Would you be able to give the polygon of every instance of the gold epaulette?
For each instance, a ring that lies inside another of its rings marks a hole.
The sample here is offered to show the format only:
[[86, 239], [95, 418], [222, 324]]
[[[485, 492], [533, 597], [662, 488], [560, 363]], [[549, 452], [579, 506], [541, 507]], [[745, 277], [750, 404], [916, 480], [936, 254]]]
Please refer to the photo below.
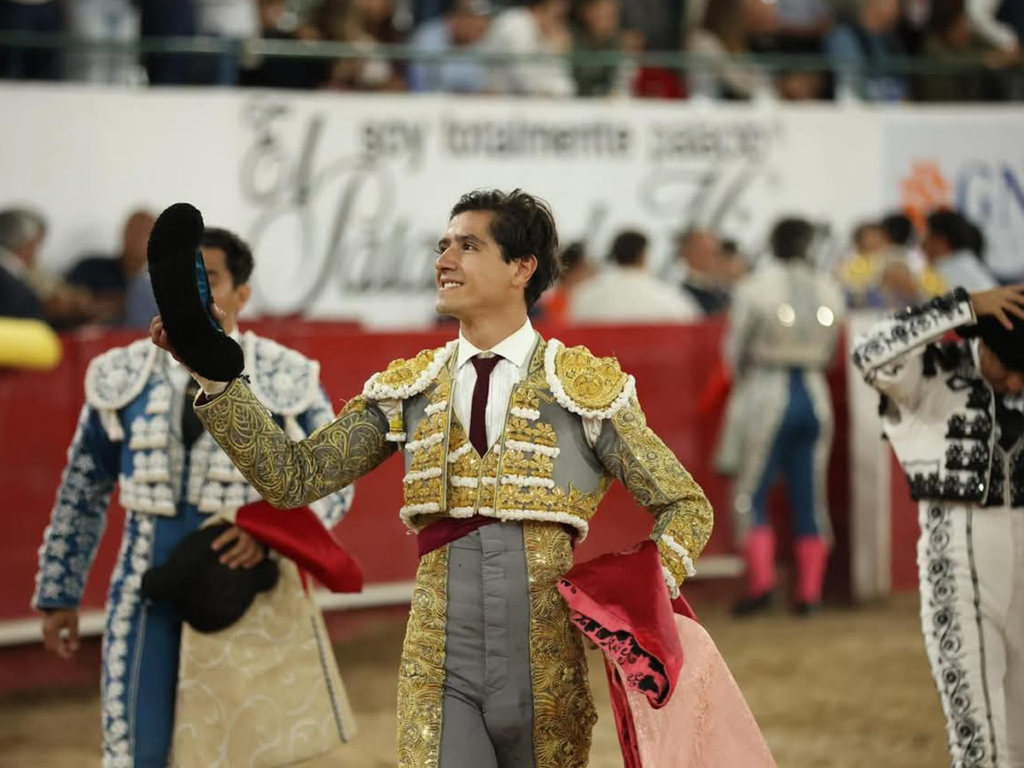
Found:
[[392, 361], [384, 371], [374, 374], [366, 383], [363, 390], [364, 396], [373, 401], [388, 400], [403, 400], [421, 393], [434, 381], [447, 362], [457, 343], [453, 341], [444, 347], [422, 351], [411, 359], [399, 359]]
[[545, 356], [545, 368], [548, 384], [559, 403], [568, 410], [588, 418], [611, 418], [635, 395], [635, 379], [624, 372], [614, 357], [596, 357], [585, 346], [565, 347], [560, 341], [552, 339], [548, 344]]

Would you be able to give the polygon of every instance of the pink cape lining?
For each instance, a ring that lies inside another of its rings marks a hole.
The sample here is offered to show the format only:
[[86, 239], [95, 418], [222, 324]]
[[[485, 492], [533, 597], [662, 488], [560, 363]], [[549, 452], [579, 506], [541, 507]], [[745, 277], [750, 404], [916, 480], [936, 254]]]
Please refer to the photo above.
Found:
[[575, 625], [603, 650], [612, 705], [626, 768], [777, 768], [763, 736], [724, 660], [683, 597], [671, 601], [662, 575], [660, 557], [653, 541], [645, 541], [629, 552], [602, 556], [573, 568], [559, 583], [559, 590], [568, 603]]

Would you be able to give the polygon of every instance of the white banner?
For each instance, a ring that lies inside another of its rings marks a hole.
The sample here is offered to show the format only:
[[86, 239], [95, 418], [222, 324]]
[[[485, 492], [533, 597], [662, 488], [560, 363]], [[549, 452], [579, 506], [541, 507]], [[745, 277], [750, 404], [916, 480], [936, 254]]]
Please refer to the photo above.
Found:
[[522, 188], [547, 199], [553, 206], [564, 242], [584, 238], [597, 258], [621, 227], [636, 227], [651, 237], [653, 269], [666, 269], [674, 255], [674, 236], [689, 224], [713, 225], [756, 254], [776, 216], [800, 214], [822, 222], [843, 242], [855, 221], [879, 213], [881, 145], [877, 114], [860, 109], [703, 106], [663, 102], [546, 101], [180, 90], [122, 91], [60, 87], [2, 86], [5, 119], [0, 124], [0, 205], [24, 201], [43, 210], [52, 224], [43, 263], [62, 270], [86, 251], [115, 252], [123, 216], [140, 203], [158, 210], [180, 199], [197, 205], [209, 224], [234, 229], [250, 241], [256, 254], [255, 308], [264, 313], [359, 319], [376, 327], [423, 324], [433, 320], [432, 250], [459, 195], [477, 187]]
[[987, 239], [986, 261], [996, 273], [1006, 277], [1021, 277], [1024, 272], [1024, 111], [1019, 107], [972, 109], [911, 110], [887, 113], [884, 120], [883, 194], [887, 206], [911, 209], [919, 224], [928, 211], [938, 206], [952, 206], [964, 213], [981, 227]]

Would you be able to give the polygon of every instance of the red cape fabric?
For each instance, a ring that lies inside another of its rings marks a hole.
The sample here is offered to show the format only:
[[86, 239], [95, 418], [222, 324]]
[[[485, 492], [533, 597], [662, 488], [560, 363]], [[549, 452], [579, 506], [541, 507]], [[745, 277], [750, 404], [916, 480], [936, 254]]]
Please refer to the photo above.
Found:
[[725, 406], [732, 388], [732, 379], [730, 371], [724, 362], [720, 361], [716, 367], [712, 368], [699, 397], [697, 409], [700, 414], [712, 414], [720, 412]]
[[[560, 582], [559, 589], [570, 608], [572, 622], [604, 652], [612, 703], [626, 768], [641, 768], [635, 729], [626, 692], [630, 688], [644, 694], [652, 707], [661, 708], [671, 699], [683, 664], [683, 652], [673, 616], [678, 613], [696, 621], [696, 615], [683, 597], [671, 599], [664, 580], [659, 553], [655, 542], [648, 540], [627, 552], [604, 555], [572, 568]], [[621, 668], [626, 676], [624, 680], [615, 667]]]
[[363, 574], [358, 562], [338, 543], [309, 507], [281, 511], [263, 500], [238, 509], [235, 524], [258, 540], [293, 561], [333, 592], [361, 592], [363, 584]]

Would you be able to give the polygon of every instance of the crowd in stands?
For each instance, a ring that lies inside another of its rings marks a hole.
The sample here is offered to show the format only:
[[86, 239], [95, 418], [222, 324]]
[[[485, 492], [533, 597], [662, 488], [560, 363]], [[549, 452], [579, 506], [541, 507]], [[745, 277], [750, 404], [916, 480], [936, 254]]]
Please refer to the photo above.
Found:
[[[226, 42], [220, 54], [194, 55], [178, 52], [43, 48], [0, 46], [0, 77], [157, 85], [214, 84], [348, 91], [433, 91], [560, 97], [603, 97], [623, 95], [671, 98], [700, 97], [741, 100], [772, 94], [787, 101], [852, 97], [874, 101], [958, 101], [1016, 99], [1022, 97], [1024, 5], [1020, 0], [627, 0], [461, 0], [0, 0], [0, 32], [61, 32], [86, 40], [134, 41], [170, 37], [216, 38]], [[307, 44], [324, 41], [345, 43], [368, 58], [256, 57], [247, 43], [258, 38]], [[687, 71], [671, 66], [639, 66], [608, 53], [685, 52], [695, 57]], [[911, 57], [936, 65], [930, 72], [884, 71], [897, 57]], [[788, 54], [820, 56], [827, 68], [778, 65]], [[368, 56], [382, 45], [412, 48], [420, 57]], [[772, 67], [744, 60], [744, 54], [774, 54]]]
[[[634, 229], [624, 229], [613, 238], [606, 254], [591, 254], [586, 243], [574, 242], [563, 249], [563, 276], [535, 309], [537, 319], [562, 324], [656, 324], [687, 323], [727, 314], [734, 289], [748, 274], [770, 260], [768, 252], [744, 253], [712, 228], [692, 226], [679, 233], [669, 262], [651, 258], [649, 237]], [[42, 213], [26, 208], [0, 209], [0, 317], [41, 320], [57, 331], [115, 327], [145, 330], [157, 311], [146, 266], [146, 247], [155, 219], [151, 211], [135, 210], [126, 217], [119, 243], [107, 253], [78, 253], [61, 274], [43, 268], [39, 255], [46, 243], [47, 223]], [[971, 291], [1018, 279], [1020, 275], [995, 276], [985, 264], [985, 238], [978, 227], [955, 210], [933, 210], [917, 226], [902, 212], [857, 225], [848, 248], [838, 248], [823, 238], [810, 255], [818, 268], [831, 271], [843, 286], [850, 308], [895, 309], [964, 285]]]

